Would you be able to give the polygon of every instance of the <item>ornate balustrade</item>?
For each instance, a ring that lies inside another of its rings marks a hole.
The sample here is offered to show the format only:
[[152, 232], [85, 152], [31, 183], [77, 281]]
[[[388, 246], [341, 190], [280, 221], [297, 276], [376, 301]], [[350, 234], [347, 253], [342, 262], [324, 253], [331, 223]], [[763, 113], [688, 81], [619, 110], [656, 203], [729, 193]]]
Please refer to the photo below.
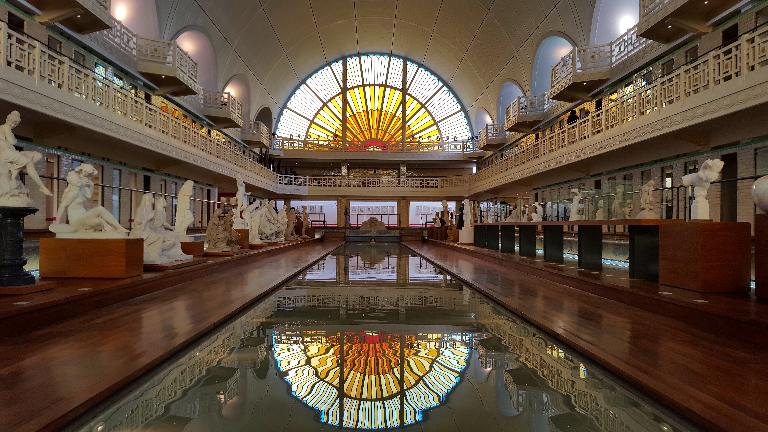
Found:
[[[386, 153], [392, 153], [405, 152], [409, 153], [422, 152], [469, 153], [478, 151], [475, 140], [466, 140], [433, 142], [417, 141], [410, 141], [406, 142], [404, 147], [401, 143], [396, 143], [390, 147], [395, 149], [380, 149], [374, 150]], [[341, 140], [329, 140], [301, 139], [289, 137], [277, 137], [273, 140], [272, 147], [275, 150], [288, 150], [337, 151], [356, 152], [375, 151], [368, 149], [364, 149], [360, 146], [354, 146], [342, 147]]]
[[506, 144], [507, 134], [506, 130], [504, 129], [504, 125], [498, 124], [489, 124], [482, 129], [479, 136], [478, 144], [478, 148], [482, 150], [494, 150]]
[[544, 120], [547, 112], [555, 106], [556, 102], [551, 99], [547, 93], [530, 97], [524, 96], [520, 96], [511, 103], [506, 110], [505, 128], [507, 131], [522, 132], [527, 132]]
[[37, 8], [40, 12], [37, 20], [43, 24], [50, 25], [57, 23], [75, 32], [82, 34], [86, 34], [102, 30], [109, 28], [111, 20], [110, 9], [110, 0], [58, 0], [54, 1], [44, 0], [28, 0], [29, 3]]
[[226, 128], [241, 127], [243, 124], [243, 110], [241, 102], [229, 92], [218, 92], [205, 89], [203, 92], [203, 110], [205, 116], [220, 128]]
[[111, 18], [111, 28], [106, 30], [95, 32], [88, 35], [88, 38], [115, 58], [131, 68], [136, 69], [137, 65], [137, 38], [136, 34], [118, 20]]
[[157, 40], [137, 37], [137, 59], [139, 72], [146, 77], [159, 88], [159, 92], [176, 96], [182, 96], [200, 93], [200, 87], [198, 83], [198, 65], [188, 54], [179, 47], [175, 41]]
[[241, 140], [247, 144], [264, 148], [269, 148], [271, 141], [271, 132], [268, 126], [259, 121], [245, 123], [241, 131]]
[[673, 42], [688, 34], [695, 33], [707, 33], [711, 30], [710, 21], [743, 2], [742, 0], [711, 0], [707, 1], [697, 0], [640, 0], [640, 20], [638, 24], [638, 34], [642, 37], [664, 43]]
[[277, 175], [277, 183], [281, 192], [307, 195], [336, 193], [340, 190], [347, 190], [351, 193], [359, 192], [363, 195], [374, 195], [381, 194], [385, 195], [411, 193], [419, 195], [439, 196], [448, 195], [465, 195], [469, 185], [469, 176], [441, 177], [416, 177], [406, 178], [384, 177], [365, 178], [334, 176], [321, 176], [315, 177], [307, 176]]
[[[506, 173], [521, 177], [525, 175], [525, 168], [537, 164], [539, 160], [579, 146], [586, 141], [612, 131], [617, 128], [642, 120], [652, 115], [663, 116], [664, 112], [694, 96], [707, 93], [727, 83], [733, 91], [739, 90], [736, 83], [762, 70], [768, 65], [768, 26], [763, 26], [742, 36], [737, 42], [712, 51], [693, 63], [682, 67], [652, 83], [634, 87], [613, 99], [606, 99], [601, 110], [593, 112], [573, 123], [561, 128], [542, 131], [522, 141], [518, 146], [483, 163], [476, 177], [478, 190], [500, 186], [491, 179]], [[586, 153], [568, 159], [572, 161], [590, 156]], [[553, 161], [551, 166], [562, 165], [565, 161]], [[720, 93], [713, 95], [718, 98], [722, 97]], [[676, 127], [671, 123], [668, 128]]]
[[0, 76], [10, 76], [19, 77], [42, 93], [52, 90], [61, 92], [61, 97], [75, 97], [105, 118], [117, 123], [126, 121], [158, 135], [168, 144], [186, 153], [193, 149], [232, 167], [236, 167], [274, 183], [276, 174], [258, 163], [258, 154], [216, 131], [207, 131], [202, 124], [185, 119], [175, 117], [108, 79], [81, 66], [36, 40], [9, 30], [5, 24], [0, 21], [0, 58], [4, 59], [0, 64]]

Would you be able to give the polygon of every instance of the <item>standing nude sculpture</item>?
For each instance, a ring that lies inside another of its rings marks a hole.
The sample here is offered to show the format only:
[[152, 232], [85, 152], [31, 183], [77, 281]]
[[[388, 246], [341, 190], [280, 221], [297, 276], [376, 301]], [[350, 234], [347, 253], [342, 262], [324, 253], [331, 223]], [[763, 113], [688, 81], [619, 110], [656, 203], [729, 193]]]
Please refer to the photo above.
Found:
[[723, 161], [719, 159], [712, 159], [704, 161], [698, 172], [686, 175], [682, 177], [682, 184], [685, 186], [693, 186], [693, 191], [694, 199], [691, 205], [691, 219], [698, 220], [710, 220], [709, 203], [707, 199], [708, 190], [712, 182], [716, 181], [719, 177], [724, 165]]

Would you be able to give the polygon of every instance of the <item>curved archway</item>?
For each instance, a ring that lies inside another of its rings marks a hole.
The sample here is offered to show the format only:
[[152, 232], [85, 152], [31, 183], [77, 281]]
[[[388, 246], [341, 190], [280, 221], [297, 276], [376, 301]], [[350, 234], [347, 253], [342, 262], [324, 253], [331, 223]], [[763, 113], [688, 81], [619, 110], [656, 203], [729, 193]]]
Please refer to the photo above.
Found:
[[192, 59], [196, 61], [198, 65], [198, 81], [201, 86], [206, 89], [219, 89], [218, 82], [216, 56], [213, 45], [207, 35], [200, 30], [191, 28], [180, 31], [175, 38], [175, 40], [181, 49], [188, 53]]
[[504, 124], [506, 117], [506, 109], [512, 102], [520, 96], [524, 95], [522, 88], [515, 82], [508, 81], [503, 83], [498, 97], [497, 112], [497, 123]]
[[111, 15], [139, 36], [152, 39], [159, 39], [159, 24], [156, 1], [154, 0], [112, 0], [110, 7]]
[[225, 85], [223, 91], [228, 92], [241, 102], [243, 109], [243, 117], [247, 122], [251, 115], [251, 95], [250, 82], [244, 74], [237, 74], [230, 78]]
[[639, 0], [598, 0], [596, 4], [592, 22], [591, 36], [590, 40], [592, 45], [599, 45], [609, 43], [613, 41], [635, 25], [636, 25], [639, 19]]
[[272, 110], [268, 107], [262, 107], [258, 112], [254, 120], [261, 122], [266, 125], [271, 132], [273, 129], [273, 117]]
[[531, 79], [531, 96], [540, 95], [550, 90], [551, 86], [551, 76], [552, 68], [567, 54], [573, 49], [574, 45], [568, 40], [561, 36], [552, 35], [544, 38], [540, 43], [537, 48], [534, 60]]
[[477, 108], [474, 117], [473, 122], [475, 133], [475, 135], [478, 135], [486, 125], [493, 124], [493, 118], [487, 110], [483, 108]]

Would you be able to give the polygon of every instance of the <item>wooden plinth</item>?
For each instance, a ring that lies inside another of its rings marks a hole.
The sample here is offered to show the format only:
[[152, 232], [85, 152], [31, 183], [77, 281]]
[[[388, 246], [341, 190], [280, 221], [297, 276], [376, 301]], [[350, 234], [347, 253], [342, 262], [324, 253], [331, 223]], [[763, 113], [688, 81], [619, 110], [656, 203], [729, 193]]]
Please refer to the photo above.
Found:
[[195, 258], [195, 259], [183, 261], [178, 261], [170, 263], [164, 264], [144, 264], [144, 271], [165, 271], [178, 269], [192, 266], [201, 264], [208, 261], [202, 258]]
[[243, 249], [248, 249], [249, 247], [249, 229], [236, 229], [239, 235], [240, 248]]
[[181, 249], [184, 254], [191, 255], [195, 257], [203, 256], [204, 252], [205, 252], [204, 247], [204, 241], [190, 241], [188, 242], [181, 242]]
[[249, 246], [250, 249], [259, 249], [264, 248], [268, 246], [268, 244], [264, 243], [257, 243], [259, 244], [250, 243]]
[[5, 295], [24, 295], [33, 293], [52, 289], [56, 284], [52, 281], [38, 281], [34, 284], [27, 285], [21, 286], [12, 286], [0, 287], [0, 296]]
[[661, 225], [659, 235], [659, 283], [700, 292], [745, 292], [749, 289], [751, 260], [751, 228], [749, 223], [731, 222], [692, 222], [677, 224]]
[[763, 300], [768, 300], [768, 214], [757, 214], [755, 217], [755, 264], [756, 296]]
[[40, 243], [40, 277], [91, 278], [126, 278], [140, 275], [143, 271], [143, 239], [137, 238], [113, 239], [79, 239], [41, 238]]
[[222, 257], [231, 257], [235, 255], [235, 252], [231, 251], [223, 251], [219, 252], [211, 251], [205, 251], [203, 256]]

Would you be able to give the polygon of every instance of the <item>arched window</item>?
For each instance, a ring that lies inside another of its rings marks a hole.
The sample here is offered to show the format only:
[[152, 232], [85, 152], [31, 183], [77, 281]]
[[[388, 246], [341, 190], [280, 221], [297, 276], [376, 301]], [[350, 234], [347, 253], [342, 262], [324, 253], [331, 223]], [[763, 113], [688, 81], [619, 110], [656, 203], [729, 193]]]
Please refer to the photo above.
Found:
[[258, 121], [264, 124], [268, 127], [271, 132], [273, 128], [273, 121], [272, 112], [269, 107], [262, 107], [259, 111], [254, 119], [256, 121]]
[[293, 92], [280, 114], [276, 134], [282, 137], [305, 138], [324, 142], [319, 148], [330, 149], [341, 148], [345, 141], [347, 151], [400, 151], [405, 146], [409, 148], [425, 146], [443, 141], [466, 140], [472, 136], [470, 124], [465, 110], [451, 88], [424, 66], [397, 56], [377, 54], [362, 54], [345, 57], [325, 66], [313, 74]]
[[639, 17], [639, 0], [598, 0], [596, 4], [593, 16], [591, 35], [591, 45], [599, 45], [609, 43], [613, 41], [637, 24]]
[[159, 25], [157, 12], [157, 8], [155, 0], [112, 0], [110, 6], [110, 11], [112, 16], [139, 36], [152, 39], [159, 39]]
[[551, 86], [551, 76], [552, 68], [567, 54], [572, 50], [573, 46], [569, 41], [559, 36], [550, 36], [543, 39], [536, 51], [532, 74], [531, 95], [536, 96], [544, 93], [550, 90]]
[[219, 88], [216, 66], [216, 55], [212, 44], [207, 36], [199, 30], [190, 29], [181, 32], [175, 39], [180, 48], [186, 52], [198, 64], [198, 83], [205, 89], [214, 90]]
[[497, 123], [504, 124], [506, 117], [506, 109], [513, 101], [524, 94], [521, 88], [516, 83], [510, 82], [505, 82], [502, 86], [499, 96], [497, 108]]

